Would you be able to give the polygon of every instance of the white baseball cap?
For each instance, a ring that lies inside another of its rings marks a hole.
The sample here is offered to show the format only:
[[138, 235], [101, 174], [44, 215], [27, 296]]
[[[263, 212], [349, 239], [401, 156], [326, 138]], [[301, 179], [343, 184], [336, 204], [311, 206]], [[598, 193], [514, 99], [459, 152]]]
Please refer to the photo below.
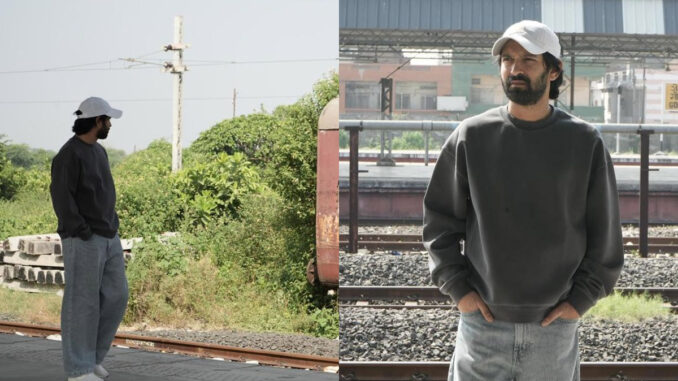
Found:
[[[97, 97], [89, 97], [82, 102], [75, 113], [78, 119], [90, 118], [99, 116], [104, 115], [108, 116], [112, 118], [120, 118], [122, 114], [122, 111], [111, 107], [108, 102], [101, 98]], [[80, 114], [77, 112], [80, 111]]]
[[510, 26], [504, 33], [502, 37], [495, 42], [492, 49], [492, 56], [499, 56], [505, 43], [509, 40], [514, 40], [530, 53], [535, 54], [541, 54], [548, 52], [556, 58], [560, 60], [561, 48], [558, 37], [549, 27], [542, 23], [531, 20], [524, 20]]

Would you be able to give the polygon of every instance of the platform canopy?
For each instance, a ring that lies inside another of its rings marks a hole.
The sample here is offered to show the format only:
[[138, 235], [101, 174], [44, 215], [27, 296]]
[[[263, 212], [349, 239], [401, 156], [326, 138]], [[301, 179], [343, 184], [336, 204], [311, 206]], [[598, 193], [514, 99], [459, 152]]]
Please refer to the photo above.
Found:
[[[340, 29], [340, 58], [347, 61], [366, 62], [396, 61], [404, 57], [404, 51], [420, 50], [437, 51], [441, 59], [467, 61], [483, 61], [490, 58], [490, 51], [494, 41], [501, 36], [502, 32], [461, 31], [357, 29]], [[569, 33], [558, 33], [565, 58], [574, 54], [578, 62], [605, 63], [643, 60], [665, 62], [678, 59], [678, 35], [603, 34]]]
[[559, 36], [565, 59], [574, 56], [577, 62], [601, 63], [642, 62], [666, 64], [678, 58], [678, 0], [476, 0], [472, 1], [456, 0], [340, 0], [339, 44], [341, 60], [360, 62], [401, 61], [409, 51], [425, 51], [444, 60], [462, 60], [483, 61], [490, 58], [490, 50], [494, 42], [508, 26], [520, 20], [528, 19], [541, 21], [552, 27]]

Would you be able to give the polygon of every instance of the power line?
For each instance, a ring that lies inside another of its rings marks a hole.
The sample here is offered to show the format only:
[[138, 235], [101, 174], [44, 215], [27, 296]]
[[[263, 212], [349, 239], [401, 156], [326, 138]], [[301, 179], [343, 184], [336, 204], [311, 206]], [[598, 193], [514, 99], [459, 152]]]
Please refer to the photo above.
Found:
[[[69, 72], [92, 71], [108, 71], [131, 70], [139, 70], [156, 69], [155, 67], [141, 66], [144, 65], [158, 65], [162, 66], [165, 60], [155, 59], [160, 62], [152, 62], [154, 59], [143, 60], [136, 58], [120, 58], [116, 60], [112, 60], [47, 68], [43, 69], [0, 71], [0, 75], [7, 74], [18, 74], [48, 72]], [[317, 59], [299, 59], [277, 60], [230, 61], [194, 60], [183, 60], [187, 63], [195, 63], [190, 66], [219, 66], [249, 64], [278, 64], [295, 63], [318, 62], [338, 61], [338, 58], [321, 58]], [[140, 64], [135, 66], [115, 67], [109, 66], [120, 61], [132, 62]], [[109, 68], [83, 68], [87, 66], [102, 65], [107, 63]], [[146, 56], [157, 53], [155, 52], [144, 55]]]
[[[36, 101], [0, 101], [0, 104], [78, 104], [82, 100], [38, 100]], [[138, 99], [110, 99], [109, 102], [127, 102], [134, 103], [138, 102], [142, 103], [145, 102], [162, 102], [171, 101], [173, 98], [140, 98]], [[238, 99], [270, 99], [293, 98], [300, 98], [304, 95], [264, 95], [262, 96], [238, 96]], [[228, 100], [232, 100], [232, 97], [191, 97], [183, 99], [189, 101], [205, 101]]]

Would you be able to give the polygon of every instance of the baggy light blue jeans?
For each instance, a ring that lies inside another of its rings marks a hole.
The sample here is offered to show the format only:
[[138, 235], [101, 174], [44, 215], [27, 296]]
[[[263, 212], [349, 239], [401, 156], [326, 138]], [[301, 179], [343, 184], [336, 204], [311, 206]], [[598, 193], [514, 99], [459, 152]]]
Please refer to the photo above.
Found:
[[546, 327], [541, 327], [540, 323], [516, 323], [497, 321], [488, 323], [478, 309], [477, 311], [462, 314], [458, 329], [455, 349], [448, 376], [448, 381], [496, 381], [579, 381], [578, 320], [557, 319]]
[[75, 237], [63, 239], [62, 243], [66, 283], [62, 302], [61, 321], [62, 348], [65, 371], [68, 377], [74, 377], [93, 372], [95, 365], [101, 363], [109, 350], [126, 308], [128, 297], [128, 290], [123, 253], [119, 237], [108, 238], [94, 234], [88, 241]]

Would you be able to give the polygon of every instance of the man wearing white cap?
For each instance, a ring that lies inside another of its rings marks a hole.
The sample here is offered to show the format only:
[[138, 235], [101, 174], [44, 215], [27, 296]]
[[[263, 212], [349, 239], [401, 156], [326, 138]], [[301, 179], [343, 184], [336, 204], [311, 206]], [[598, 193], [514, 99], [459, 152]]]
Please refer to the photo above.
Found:
[[492, 54], [499, 59], [501, 81], [509, 103], [464, 120], [445, 142], [425, 195], [423, 239], [429, 254], [429, 265], [433, 281], [455, 301], [461, 314], [454, 353], [448, 380], [579, 380], [578, 319], [601, 298], [611, 292], [624, 264], [616, 185], [613, 164], [600, 135], [593, 126], [551, 105], [548, 99], [556, 99], [562, 78], [561, 50], [558, 38], [546, 25], [535, 21], [522, 21], [509, 27], [493, 46]]
[[117, 232], [119, 223], [115, 208], [116, 193], [106, 151], [97, 141], [107, 137], [111, 126], [110, 118], [121, 118], [122, 111], [112, 108], [103, 98], [91, 97], [83, 101], [75, 113], [77, 117], [72, 128], [75, 135], [66, 142], [52, 161], [50, 190], [54, 210], [58, 219], [58, 230], [62, 243], [66, 283], [62, 303], [61, 324], [64, 367], [69, 381], [97, 381], [107, 377], [108, 373], [101, 364], [110, 347], [124, 314], [128, 298], [128, 291], [122, 247]]

